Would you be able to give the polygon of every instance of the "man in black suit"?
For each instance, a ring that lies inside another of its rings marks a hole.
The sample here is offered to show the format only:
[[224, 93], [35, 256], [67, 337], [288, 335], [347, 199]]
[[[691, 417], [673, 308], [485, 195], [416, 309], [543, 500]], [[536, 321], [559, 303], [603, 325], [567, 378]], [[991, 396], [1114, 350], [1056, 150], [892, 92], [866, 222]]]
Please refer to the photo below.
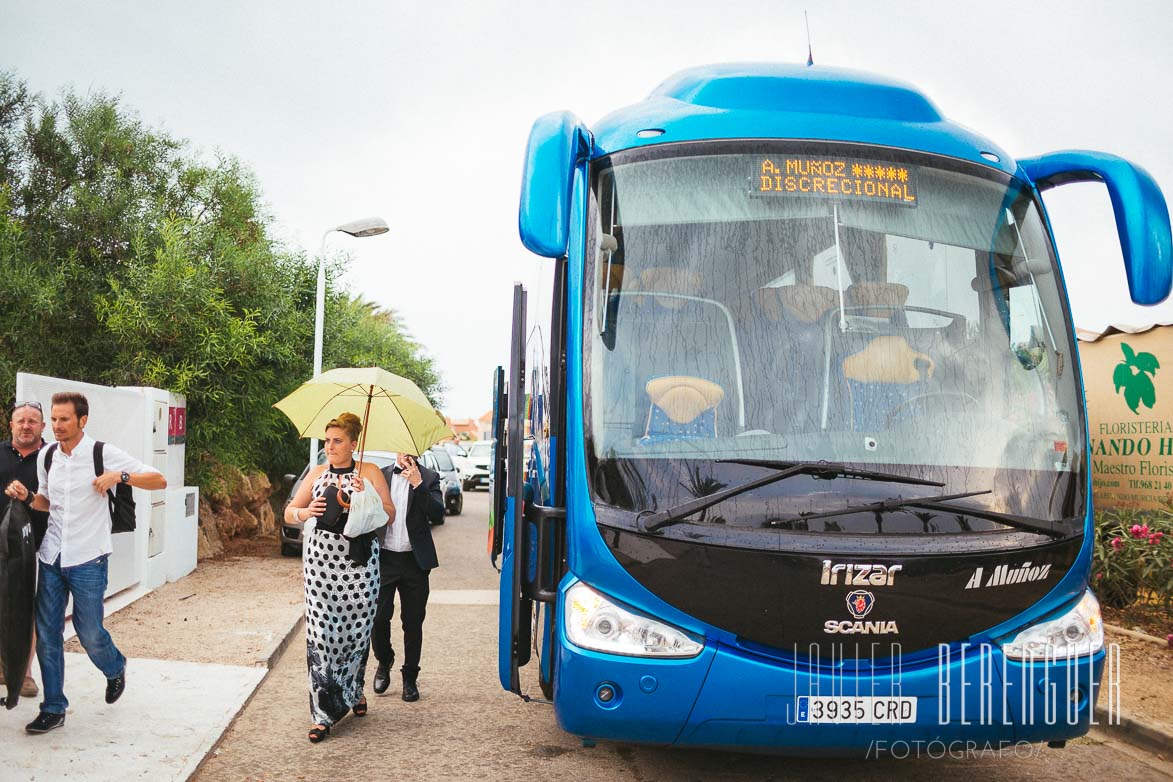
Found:
[[397, 513], [377, 534], [380, 541], [380, 588], [371, 640], [372, 649], [378, 662], [373, 684], [374, 691], [380, 695], [388, 689], [390, 669], [395, 657], [390, 636], [395, 592], [399, 591], [401, 620], [404, 636], [404, 662], [401, 668], [403, 681], [402, 700], [412, 702], [420, 699], [417, 684], [422, 646], [422, 630], [429, 591], [429, 572], [439, 565], [430, 529], [432, 522], [441, 521], [445, 513], [439, 474], [420, 465], [410, 456], [399, 453], [394, 467], [383, 468]]

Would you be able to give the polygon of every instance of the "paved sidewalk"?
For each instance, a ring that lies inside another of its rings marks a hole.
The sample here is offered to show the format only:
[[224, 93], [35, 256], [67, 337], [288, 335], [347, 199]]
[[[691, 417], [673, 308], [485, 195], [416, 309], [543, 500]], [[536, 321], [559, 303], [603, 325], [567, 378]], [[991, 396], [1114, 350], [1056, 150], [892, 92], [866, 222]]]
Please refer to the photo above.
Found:
[[[187, 780], [255, 692], [295, 631], [302, 616], [300, 561], [291, 557], [231, 557], [202, 563], [191, 575], [145, 594], [143, 590], [129, 590], [106, 600], [106, 627], [129, 660], [126, 692], [116, 705], [104, 703], [105, 680], [73, 639], [66, 642], [66, 692], [71, 701], [64, 726], [46, 735], [30, 736], [23, 729], [36, 715], [40, 698], [22, 699], [14, 711], [0, 711], [0, 782], [75, 780]], [[34, 659], [32, 674], [40, 681], [39, 667]], [[67, 640], [73, 629], [67, 625]]]
[[73, 780], [101, 781], [132, 780], [185, 780], [219, 738], [267, 673], [265, 668], [205, 664], [130, 658], [127, 670], [127, 690], [114, 706], [104, 703], [105, 679], [84, 654], [66, 653], [66, 683], [70, 704], [64, 726], [45, 735], [32, 736], [23, 727], [37, 715], [37, 698], [22, 700], [15, 710], [0, 713], [0, 746], [4, 747], [0, 777], [7, 782]]

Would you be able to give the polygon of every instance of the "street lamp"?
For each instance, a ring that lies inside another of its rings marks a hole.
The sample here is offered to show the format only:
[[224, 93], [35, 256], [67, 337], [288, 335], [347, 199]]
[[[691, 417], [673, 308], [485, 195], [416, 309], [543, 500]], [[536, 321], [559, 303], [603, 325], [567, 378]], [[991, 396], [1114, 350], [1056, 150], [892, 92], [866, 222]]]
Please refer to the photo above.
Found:
[[[333, 227], [324, 232], [321, 242], [317, 275], [314, 346], [314, 377], [322, 373], [322, 365], [325, 289], [325, 254], [327, 237], [334, 232], [342, 232], [357, 238], [364, 238], [383, 234], [389, 231], [387, 223], [380, 217], [369, 217]], [[310, 464], [315, 464], [318, 448], [318, 439], [312, 438], [310, 444]]]

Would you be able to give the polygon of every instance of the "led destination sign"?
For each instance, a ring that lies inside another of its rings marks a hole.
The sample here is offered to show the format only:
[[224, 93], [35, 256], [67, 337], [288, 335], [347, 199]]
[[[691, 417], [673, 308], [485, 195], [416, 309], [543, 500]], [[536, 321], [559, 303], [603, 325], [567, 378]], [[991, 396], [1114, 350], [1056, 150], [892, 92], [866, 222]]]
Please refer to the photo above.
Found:
[[856, 200], [892, 204], [916, 208], [917, 202], [915, 169], [881, 161], [855, 159], [781, 156], [774, 158], [765, 158], [755, 165], [751, 175], [750, 192], [754, 195], [776, 195]]

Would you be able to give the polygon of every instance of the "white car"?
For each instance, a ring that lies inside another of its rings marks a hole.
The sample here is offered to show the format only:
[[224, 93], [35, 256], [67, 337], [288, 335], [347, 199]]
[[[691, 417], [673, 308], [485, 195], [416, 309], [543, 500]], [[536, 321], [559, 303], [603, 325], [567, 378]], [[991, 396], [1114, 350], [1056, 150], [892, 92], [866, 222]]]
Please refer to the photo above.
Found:
[[433, 447], [438, 448], [442, 448], [448, 453], [456, 467], [457, 471], [461, 474], [463, 482], [464, 477], [468, 475], [470, 467], [467, 451], [461, 444], [454, 442], [445, 442]]
[[467, 452], [468, 471], [463, 473], [463, 488], [467, 490], [482, 487], [488, 488], [495, 440], [481, 440], [471, 442]]

